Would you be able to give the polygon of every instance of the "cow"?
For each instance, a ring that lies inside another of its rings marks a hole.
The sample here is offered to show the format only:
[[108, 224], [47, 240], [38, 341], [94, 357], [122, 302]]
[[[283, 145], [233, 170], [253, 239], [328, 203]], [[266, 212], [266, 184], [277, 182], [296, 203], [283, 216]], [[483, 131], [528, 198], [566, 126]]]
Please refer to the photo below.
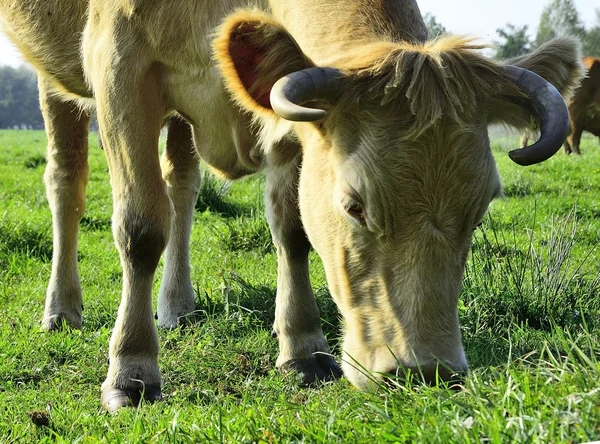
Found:
[[[174, 327], [194, 309], [194, 295], [189, 274], [189, 241], [192, 214], [200, 183], [198, 157], [224, 177], [232, 179], [263, 169], [266, 175], [266, 213], [278, 259], [274, 331], [279, 343], [278, 370], [297, 372], [306, 384], [344, 376], [359, 389], [373, 389], [372, 379], [411, 370], [428, 381], [451, 378], [468, 370], [459, 328], [457, 303], [472, 234], [501, 188], [487, 133], [489, 123], [504, 123], [523, 129], [534, 115], [543, 133], [535, 145], [508, 153], [521, 166], [545, 161], [561, 146], [568, 130], [568, 113], [561, 94], [568, 98], [581, 75], [579, 43], [571, 38], [559, 38], [509, 66], [485, 57], [474, 40], [449, 36], [431, 42], [415, 0], [174, 0], [0, 0], [2, 28], [38, 71], [41, 103], [48, 136], [48, 162], [44, 178], [53, 220], [54, 249], [43, 322], [48, 331], [65, 324], [80, 328], [82, 295], [77, 268], [77, 231], [86, 204], [88, 115], [95, 110], [108, 163], [113, 196], [112, 230], [123, 270], [122, 297], [110, 342], [108, 374], [101, 387], [101, 403], [110, 411], [162, 397], [157, 335], [151, 296], [153, 279], [160, 256], [165, 253], [165, 270], [158, 298], [158, 327]], [[342, 368], [335, 362], [321, 328], [319, 311], [309, 282], [308, 255], [311, 245], [322, 258], [330, 290], [344, 320]], [[169, 117], [167, 143], [161, 159], [157, 149], [163, 118]]]
[[573, 98], [569, 104], [569, 110], [571, 118], [570, 123], [570, 131], [564, 146], [566, 154], [580, 154], [580, 142], [583, 131], [588, 131], [598, 137], [600, 143], [600, 58], [585, 57], [582, 61], [587, 73], [586, 77], [582, 80], [581, 85], [575, 92]]

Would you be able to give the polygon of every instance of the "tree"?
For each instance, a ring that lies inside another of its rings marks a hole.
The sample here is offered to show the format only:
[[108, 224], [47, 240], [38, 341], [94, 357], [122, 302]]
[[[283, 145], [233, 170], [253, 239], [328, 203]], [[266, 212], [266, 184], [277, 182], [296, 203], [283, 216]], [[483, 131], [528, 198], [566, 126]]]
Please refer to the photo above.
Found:
[[508, 23], [505, 28], [500, 28], [496, 31], [501, 38], [504, 39], [504, 42], [494, 42], [497, 48], [496, 51], [496, 58], [501, 59], [507, 59], [523, 55], [529, 53], [532, 49], [532, 42], [530, 37], [528, 34], [528, 26], [526, 25], [518, 27], [512, 24]]
[[43, 119], [39, 107], [38, 91], [35, 73], [25, 67], [16, 68], [8, 67], [0, 67], [0, 128], [29, 127], [36, 129], [43, 129]]
[[587, 31], [583, 39], [583, 52], [584, 56], [600, 57], [600, 9], [596, 9], [596, 22], [593, 28]]
[[535, 46], [539, 46], [553, 38], [566, 35], [572, 35], [584, 39], [586, 33], [585, 29], [580, 20], [578, 12], [572, 0], [554, 0], [544, 8], [541, 15], [537, 35], [536, 34]]
[[430, 13], [426, 13], [424, 16], [424, 21], [428, 31], [428, 35], [429, 39], [434, 39], [447, 32], [446, 28], [440, 23], [436, 19], [434, 15]]

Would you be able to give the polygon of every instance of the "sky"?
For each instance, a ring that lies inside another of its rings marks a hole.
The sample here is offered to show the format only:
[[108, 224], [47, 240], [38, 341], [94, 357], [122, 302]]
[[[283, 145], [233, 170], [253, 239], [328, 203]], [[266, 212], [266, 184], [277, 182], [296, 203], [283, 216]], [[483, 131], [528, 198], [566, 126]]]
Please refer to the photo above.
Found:
[[[481, 39], [483, 43], [491, 43], [498, 38], [495, 30], [510, 23], [520, 26], [529, 25], [530, 34], [534, 37], [542, 10], [551, 0], [417, 0], [422, 13], [431, 13], [449, 32], [457, 34], [470, 34]], [[18, 53], [10, 42], [4, 36], [0, 34], [0, 65], [6, 65], [17, 66], [23, 63]], [[591, 27], [595, 20], [595, 9], [600, 7], [600, 0], [575, 0], [575, 4], [584, 23], [587, 28]]]
[[[497, 29], [503, 27], [508, 23], [520, 26], [528, 24], [531, 37], [535, 37], [541, 13], [545, 6], [549, 4], [551, 0], [462, 0], [458, 1], [442, 0], [417, 0], [422, 14], [431, 13], [449, 32], [457, 34], [471, 34], [489, 43], [499, 38], [496, 33]], [[600, 0], [573, 0], [583, 23], [588, 28], [594, 25], [596, 15], [594, 9], [600, 9]]]

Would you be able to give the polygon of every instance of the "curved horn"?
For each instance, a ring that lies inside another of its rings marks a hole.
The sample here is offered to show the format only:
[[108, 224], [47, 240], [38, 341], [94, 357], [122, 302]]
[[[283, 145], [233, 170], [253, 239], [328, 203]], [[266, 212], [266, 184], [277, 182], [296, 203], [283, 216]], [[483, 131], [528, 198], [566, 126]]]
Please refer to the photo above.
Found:
[[570, 129], [570, 118], [567, 106], [558, 90], [551, 84], [537, 74], [522, 68], [510, 65], [505, 67], [507, 73], [512, 82], [527, 95], [530, 100], [529, 104], [540, 129], [540, 138], [538, 142], [528, 147], [508, 152], [510, 159], [519, 165], [526, 166], [545, 161], [557, 152], [565, 141]]
[[341, 81], [343, 74], [339, 69], [313, 67], [291, 73], [278, 80], [274, 85], [270, 94], [271, 105], [276, 114], [286, 120], [307, 122], [323, 119], [327, 113], [323, 110], [300, 106], [307, 102], [319, 99], [331, 99], [338, 95], [341, 90]]

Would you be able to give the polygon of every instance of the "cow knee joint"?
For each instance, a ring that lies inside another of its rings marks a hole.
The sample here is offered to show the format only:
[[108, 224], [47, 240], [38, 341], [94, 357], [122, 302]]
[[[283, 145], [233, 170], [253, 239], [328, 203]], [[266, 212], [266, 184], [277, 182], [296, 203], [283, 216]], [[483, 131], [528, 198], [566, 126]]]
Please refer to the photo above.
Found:
[[118, 245], [124, 258], [137, 271], [153, 273], [155, 270], [161, 255], [167, 244], [168, 238], [168, 230], [163, 229], [160, 225], [154, 221], [137, 216], [132, 218], [125, 218], [123, 222], [115, 227], [115, 238]]

